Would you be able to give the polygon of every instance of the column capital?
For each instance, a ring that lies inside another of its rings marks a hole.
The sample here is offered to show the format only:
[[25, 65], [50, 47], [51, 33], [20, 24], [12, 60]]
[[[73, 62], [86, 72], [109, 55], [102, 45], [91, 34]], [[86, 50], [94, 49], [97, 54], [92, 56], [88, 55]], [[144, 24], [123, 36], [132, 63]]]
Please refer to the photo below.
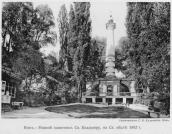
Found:
[[116, 27], [116, 22], [115, 24], [112, 18], [110, 18], [106, 24], [106, 29], [109, 30], [109, 29], [114, 30]]

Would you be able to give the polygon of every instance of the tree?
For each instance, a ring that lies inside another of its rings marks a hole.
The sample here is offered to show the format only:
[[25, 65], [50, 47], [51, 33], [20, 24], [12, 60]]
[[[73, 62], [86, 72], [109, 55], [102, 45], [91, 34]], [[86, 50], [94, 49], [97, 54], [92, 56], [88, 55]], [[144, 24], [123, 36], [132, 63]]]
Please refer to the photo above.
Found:
[[65, 5], [62, 5], [60, 9], [58, 17], [59, 33], [59, 38], [61, 47], [60, 52], [60, 59], [63, 64], [63, 68], [66, 68], [66, 71], [70, 70], [68, 68], [68, 60], [69, 54], [68, 50], [69, 52], [68, 45], [68, 33], [69, 29], [68, 18], [67, 11]]
[[2, 48], [3, 52], [3, 63], [7, 61], [8, 58], [9, 60], [9, 64], [14, 63], [10, 61], [15, 61], [23, 51], [33, 48], [35, 50], [39, 51], [39, 48], [46, 43], [51, 43], [56, 39], [54, 38], [56, 37], [48, 35], [51, 33], [50, 28], [54, 25], [53, 20], [52, 11], [46, 6], [38, 6], [34, 11], [32, 3], [26, 2], [12, 2], [8, 3], [4, 3], [2, 17], [2, 31], [3, 43]]
[[39, 75], [43, 76], [45, 75], [44, 66], [43, 60], [41, 56], [41, 53], [31, 48], [27, 49], [27, 51], [24, 51], [19, 54], [19, 58], [17, 58], [13, 64], [13, 69], [15, 72], [19, 72], [24, 79], [25, 80], [26, 90], [30, 90], [29, 89], [31, 85], [31, 81], [35, 76], [39, 74]]
[[157, 3], [128, 3], [128, 7], [127, 24], [126, 23], [129, 41], [127, 54], [129, 58], [128, 57], [128, 62], [129, 68], [133, 68], [133, 73], [138, 82], [142, 82], [144, 87], [149, 87], [151, 91], [155, 91], [161, 94], [165, 94], [163, 93], [169, 94], [170, 90], [170, 51], [169, 47], [170, 41], [170, 3], [166, 2], [159, 2]]
[[51, 29], [55, 26], [53, 13], [51, 9], [51, 8], [48, 7], [48, 5], [38, 5], [34, 11], [34, 15], [32, 19], [32, 29], [31, 29], [33, 36], [33, 41], [35, 42], [39, 42], [39, 48], [43, 46], [48, 44], [49, 43], [53, 45], [56, 43], [57, 36], [55, 32]]
[[[33, 7], [32, 3], [28, 2], [7, 2], [9, 3], [4, 3], [2, 17], [2, 25], [3, 49], [3, 53], [4, 55], [6, 51], [7, 52], [9, 53], [6, 55], [10, 55], [9, 52], [11, 52], [12, 56], [13, 57], [19, 52], [23, 50], [27, 49], [28, 46], [33, 48], [37, 50], [39, 50], [40, 47], [46, 43], [51, 43], [55, 40], [55, 36], [54, 34], [50, 36], [49, 34], [51, 33], [50, 29], [53, 25], [54, 27], [52, 11], [46, 6], [39, 6], [35, 9], [33, 9]], [[11, 51], [10, 50], [11, 47]]]
[[91, 38], [90, 36], [91, 28], [90, 11], [89, 12], [90, 4], [89, 2], [76, 2], [75, 4], [74, 2], [75, 10], [75, 33], [77, 33], [76, 40], [77, 47], [74, 56], [74, 68], [73, 66], [74, 71], [74, 75], [76, 79], [77, 83], [78, 91], [78, 100], [81, 101], [82, 96], [82, 92], [85, 87], [85, 68], [87, 64], [88, 60], [89, 51]]
[[54, 20], [52, 12], [50, 8], [46, 5], [42, 5], [38, 6], [35, 10], [33, 7], [33, 4], [30, 2], [6, 2], [8, 3], [3, 3], [2, 24], [2, 30], [3, 28], [2, 34], [3, 42], [2, 49], [3, 53], [2, 55], [3, 64], [8, 64], [10, 68], [12, 68], [14, 72], [20, 73], [26, 83], [26, 89], [29, 90], [32, 78], [37, 75], [45, 76], [44, 62], [43, 61], [42, 55], [39, 51], [40, 48], [48, 43], [54, 44], [56, 39], [56, 35], [51, 29], [54, 25]]
[[105, 63], [103, 58], [103, 53], [105, 49], [105, 42], [102, 42], [102, 39], [97, 37], [93, 39], [92, 39], [90, 47], [90, 51], [88, 56], [89, 56], [87, 65], [86, 66], [86, 79], [87, 81], [91, 81], [95, 80], [99, 78], [103, 78], [105, 75], [104, 70], [105, 66], [104, 68]]
[[135, 68], [133, 67], [133, 63], [131, 63], [131, 60], [129, 54], [130, 48], [129, 39], [126, 37], [121, 37], [119, 41], [119, 44], [117, 49], [115, 49], [115, 67], [123, 73], [124, 73], [126, 78], [135, 79]]
[[29, 28], [30, 30], [31, 28], [29, 23], [33, 13], [33, 7], [32, 3], [26, 2], [27, 3], [17, 2], [6, 2], [8, 3], [3, 3], [2, 16], [2, 62], [8, 64], [11, 68], [11, 61], [13, 61], [13, 58], [16, 58], [19, 51], [26, 48], [26, 42], [29, 42], [28, 39], [30, 36], [28, 32]]
[[69, 20], [69, 24], [68, 39], [68, 45], [69, 59], [69, 63], [68, 61], [69, 66], [69, 70], [72, 71], [73, 71], [74, 62], [73, 60], [74, 56], [77, 46], [77, 34], [78, 34], [76, 30], [75, 18], [75, 14], [74, 10], [73, 5], [70, 5]]

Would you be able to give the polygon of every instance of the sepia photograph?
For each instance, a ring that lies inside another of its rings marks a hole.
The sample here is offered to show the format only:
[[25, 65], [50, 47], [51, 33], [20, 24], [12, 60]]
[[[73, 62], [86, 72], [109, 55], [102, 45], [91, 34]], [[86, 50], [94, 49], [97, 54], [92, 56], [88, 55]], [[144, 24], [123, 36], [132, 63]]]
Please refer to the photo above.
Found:
[[10, 119], [70, 119], [100, 119], [119, 119], [123, 118], [128, 119], [148, 119], [155, 118], [170, 119], [170, 15], [171, 2], [152, 2], [106, 1], [54, 1], [52, 2], [48, 1], [20, 1], [2, 2], [1, 10], [2, 14], [1, 23], [1, 104], [1, 119], [5, 120]]

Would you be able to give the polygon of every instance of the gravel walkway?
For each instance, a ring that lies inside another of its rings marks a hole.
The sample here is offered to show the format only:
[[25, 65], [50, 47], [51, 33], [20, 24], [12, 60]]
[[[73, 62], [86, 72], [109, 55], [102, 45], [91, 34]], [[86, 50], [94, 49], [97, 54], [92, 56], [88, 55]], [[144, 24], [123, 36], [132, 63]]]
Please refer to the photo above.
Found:
[[[2, 112], [1, 115], [2, 118], [73, 118], [75, 117], [71, 117], [70, 114], [62, 114], [58, 113], [50, 112], [44, 109], [48, 107], [47, 106], [45, 107], [23, 107], [23, 109], [10, 111], [11, 112]], [[81, 103], [74, 103], [72, 104], [68, 104], [60, 105], [50, 106], [53, 107], [66, 106], [79, 104]], [[105, 105], [97, 104], [87, 104], [85, 105], [90, 105], [100, 107], [105, 107]]]
[[[73, 111], [66, 113], [60, 113], [50, 112], [44, 109], [49, 107], [23, 107], [23, 109], [18, 110], [14, 110], [10, 112], [5, 112], [1, 113], [1, 117], [4, 118], [73, 118], [82, 116], [86, 118], [90, 115], [86, 115], [88, 114], [82, 115], [85, 113], [78, 113]], [[149, 114], [144, 111], [148, 108], [142, 105], [130, 105], [129, 108], [135, 111], [137, 111], [146, 115]], [[99, 108], [104, 107], [114, 107], [112, 106], [105, 105], [101, 104], [81, 104], [83, 105], [99, 107]], [[77, 105], [81, 103], [75, 103], [73, 104], [68, 104], [52, 106], [50, 107], [58, 107], [56, 108], [63, 106], [63, 107], [66, 106]], [[96, 114], [95, 118], [98, 117], [99, 117], [100, 112], [98, 113], [97, 114], [96, 112], [92, 114]], [[151, 114], [151, 117], [157, 117], [157, 115], [155, 114]], [[113, 117], [107, 113], [104, 114], [108, 114], [105, 117], [109, 118], [109, 116]], [[114, 113], [112, 114], [115, 114], [115, 110]], [[131, 115], [130, 119], [132, 117]], [[100, 117], [101, 119], [101, 114]]]
[[2, 118], [71, 118], [67, 115], [63, 114], [59, 114], [51, 112], [46, 111], [45, 108], [47, 107], [34, 107], [36, 108], [29, 107], [25, 107], [22, 109], [18, 110], [14, 110], [10, 112], [3, 112], [1, 115]]

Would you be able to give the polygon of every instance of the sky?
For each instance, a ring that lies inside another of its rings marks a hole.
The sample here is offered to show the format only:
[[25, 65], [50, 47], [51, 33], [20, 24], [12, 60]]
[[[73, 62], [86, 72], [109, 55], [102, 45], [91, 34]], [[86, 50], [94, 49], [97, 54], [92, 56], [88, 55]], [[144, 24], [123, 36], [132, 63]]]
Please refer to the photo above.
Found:
[[[91, 33], [92, 37], [98, 36], [102, 37], [106, 37], [107, 34], [106, 25], [107, 22], [110, 17], [111, 14], [113, 18], [115, 23], [116, 23], [115, 36], [115, 44], [118, 44], [119, 39], [124, 36], [126, 36], [125, 20], [126, 16], [127, 9], [126, 4], [125, 2], [114, 1], [108, 0], [104, 1], [100, 0], [96, 0], [93, 2], [94, 1], [90, 1], [91, 5], [90, 12], [92, 23], [92, 31]], [[56, 25], [54, 30], [58, 32], [58, 29], [57, 18], [60, 7], [63, 4], [65, 4], [68, 12], [69, 12], [70, 5], [72, 2], [73, 1], [58, 0], [54, 1], [52, 0], [46, 1], [37, 1], [33, 3], [35, 7], [40, 4], [46, 4], [52, 9], [55, 19], [55, 25]], [[46, 54], [48, 54], [52, 52], [50, 51], [55, 51], [57, 54], [57, 59], [58, 57], [58, 52], [60, 48], [60, 47], [58, 40], [55, 46], [49, 45], [48, 46], [41, 49], [42, 52]]]

